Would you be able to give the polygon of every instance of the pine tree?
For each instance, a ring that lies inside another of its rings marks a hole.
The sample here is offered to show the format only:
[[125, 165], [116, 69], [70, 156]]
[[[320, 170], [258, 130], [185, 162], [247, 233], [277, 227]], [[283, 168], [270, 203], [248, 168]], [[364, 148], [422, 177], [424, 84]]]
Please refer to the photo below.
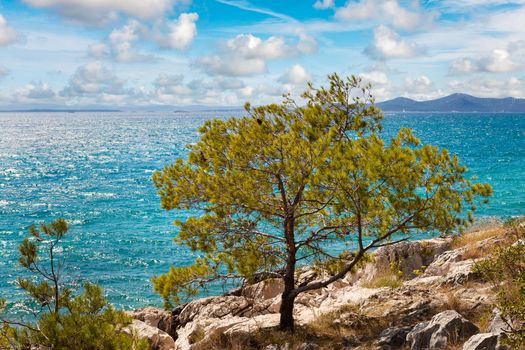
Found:
[[[445, 150], [429, 145], [422, 145], [409, 129], [402, 129], [391, 140], [384, 140], [381, 135], [382, 112], [375, 107], [369, 85], [364, 85], [358, 77], [341, 78], [335, 74], [329, 76], [329, 87], [316, 89], [311, 84], [302, 97], [306, 102], [302, 107], [287, 95], [282, 103], [252, 108], [246, 104], [247, 117], [225, 120], [209, 120], [199, 129], [200, 140], [189, 148], [188, 160], [180, 159], [153, 175], [164, 210], [189, 209], [197, 213], [183, 221], [175, 221], [180, 231], [174, 240], [201, 254], [193, 266], [171, 267], [168, 273], [153, 278], [154, 289], [164, 298], [167, 305], [180, 302], [182, 296], [193, 296], [214, 281], [251, 283], [255, 275], [262, 273], [282, 278], [284, 285], [280, 310], [280, 329], [293, 330], [293, 303], [300, 293], [325, 287], [343, 277], [360, 263], [371, 250], [421, 232], [437, 231], [447, 233], [462, 227], [470, 220], [477, 196], [488, 196], [492, 192], [489, 185], [471, 183], [465, 176], [466, 168]], [[328, 267], [332, 276], [320, 281], [297, 285], [296, 276], [299, 267], [306, 262]], [[332, 243], [345, 244], [348, 250], [339, 255], [333, 255], [328, 248]]]
[[[104, 297], [101, 288], [91, 283], [84, 283], [82, 294], [75, 296], [73, 290], [65, 286], [63, 273], [64, 259], [60, 256], [58, 248], [68, 229], [65, 219], [58, 219], [49, 224], [42, 224], [39, 229], [32, 225], [29, 230], [30, 238], [26, 238], [19, 246], [19, 264], [32, 274], [32, 278], [19, 278], [16, 284], [28, 294], [30, 304], [35, 306], [33, 313], [35, 319], [31, 322], [20, 320], [11, 320], [0, 316], [1, 327], [0, 332], [0, 349], [43, 349], [66, 350], [74, 349], [81, 350], [144, 350], [148, 348], [147, 341], [138, 339], [136, 335], [124, 330], [132, 321], [123, 311], [113, 309]], [[6, 306], [5, 300], [0, 300], [0, 314]]]

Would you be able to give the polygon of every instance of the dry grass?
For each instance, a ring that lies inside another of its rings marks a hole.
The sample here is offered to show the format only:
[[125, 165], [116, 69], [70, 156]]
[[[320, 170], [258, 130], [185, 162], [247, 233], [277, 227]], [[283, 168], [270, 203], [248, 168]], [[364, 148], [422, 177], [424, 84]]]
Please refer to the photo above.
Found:
[[360, 285], [365, 288], [381, 288], [386, 287], [394, 289], [402, 286], [403, 282], [401, 276], [400, 271], [392, 268], [393, 267], [387, 268], [386, 267], [380, 270], [379, 270], [372, 280], [368, 281], [365, 281]]
[[491, 228], [481, 229], [471, 232], [462, 234], [453, 238], [452, 244], [452, 248], [455, 249], [471, 246], [475, 246], [479, 242], [487, 239], [504, 235], [506, 230], [501, 226]]
[[349, 304], [336, 311], [320, 315], [307, 325], [306, 329], [311, 333], [316, 335], [316, 337], [325, 338], [333, 338], [335, 337], [340, 338], [344, 336], [354, 336], [356, 335], [355, 331], [361, 327], [364, 321], [364, 317], [360, 312], [357, 306]]
[[395, 275], [391, 274], [392, 275], [379, 275], [370, 281], [365, 282], [361, 285], [365, 288], [381, 288], [385, 287], [392, 288], [392, 289], [400, 287], [402, 285], [402, 281]]
[[352, 304], [348, 304], [337, 311], [321, 315], [304, 328], [308, 333], [313, 335], [318, 339], [323, 339], [333, 345], [335, 340], [340, 342], [344, 339], [359, 339], [359, 343], [362, 343], [377, 336], [387, 325], [389, 321], [383, 317], [372, 317], [361, 312], [358, 307]]
[[474, 322], [478, 327], [482, 333], [487, 331], [491, 320], [492, 315], [492, 311], [489, 307], [481, 312], [480, 313]]
[[478, 247], [474, 245], [472, 246], [468, 246], [466, 247], [464, 252], [462, 255], [462, 259], [465, 260], [482, 258], [487, 256], [490, 250], [486, 247]]
[[190, 344], [194, 344], [199, 342], [205, 338], [205, 333], [203, 329], [199, 328], [198, 328], [192, 332], [188, 337], [188, 341]]
[[204, 341], [193, 345], [192, 349], [198, 350], [213, 349], [236, 350], [249, 350], [262, 349], [271, 344], [283, 345], [288, 344], [290, 350], [296, 349], [303, 343], [314, 343], [319, 345], [320, 349], [333, 350], [348, 348], [349, 344], [344, 342], [358, 340], [361, 349], [367, 349], [366, 345], [386, 327], [387, 321], [379, 318], [364, 316], [355, 305], [349, 304], [336, 311], [320, 315], [306, 326], [296, 326], [294, 333], [282, 332], [275, 328], [263, 329], [251, 334], [236, 334], [234, 339], [216, 331]]
[[[212, 333], [203, 341], [192, 345], [192, 349], [197, 350], [219, 349], [224, 350], [251, 350], [262, 349], [271, 344], [281, 345], [288, 344], [290, 350], [295, 349], [305, 342], [312, 342], [320, 345], [323, 350], [322, 344], [335, 341], [334, 339], [325, 339], [317, 337], [311, 330], [305, 327], [297, 327], [293, 333], [283, 332], [275, 328], [261, 329], [253, 333], [238, 333], [233, 336], [227, 336], [221, 330], [216, 330]], [[329, 346], [325, 349], [332, 349], [333, 347]]]
[[452, 244], [452, 249], [464, 248], [464, 252], [462, 255], [463, 260], [483, 258], [490, 254], [491, 244], [479, 245], [478, 243], [487, 239], [505, 236], [506, 231], [502, 224], [498, 226], [494, 227], [481, 228], [477, 230], [454, 237]]
[[461, 301], [451, 289], [450, 291], [446, 292], [446, 303], [448, 307], [448, 309], [454, 310], [460, 313], [463, 311], [463, 306]]

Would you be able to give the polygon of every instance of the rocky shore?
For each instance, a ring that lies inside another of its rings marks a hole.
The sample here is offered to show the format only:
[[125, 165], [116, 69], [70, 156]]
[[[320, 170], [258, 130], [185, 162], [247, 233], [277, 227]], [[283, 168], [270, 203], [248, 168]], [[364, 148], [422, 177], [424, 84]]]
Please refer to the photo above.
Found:
[[[378, 249], [369, 263], [325, 289], [299, 295], [294, 309], [297, 329], [293, 336], [278, 331], [280, 297], [283, 287], [279, 279], [268, 279], [223, 296], [207, 297], [190, 302], [170, 311], [149, 307], [131, 312], [133, 319], [132, 327], [142, 337], [149, 338], [152, 349], [164, 350], [241, 349], [287, 350], [344, 349], [454, 349], [473, 350], [508, 349], [501, 344], [506, 325], [494, 307], [495, 295], [493, 286], [480, 280], [473, 270], [474, 263], [485, 257], [493, 246], [504, 239], [505, 228], [495, 225], [471, 232], [459, 239], [439, 238], [417, 241], [407, 241]], [[313, 269], [305, 268], [298, 277], [299, 281], [321, 278]]]

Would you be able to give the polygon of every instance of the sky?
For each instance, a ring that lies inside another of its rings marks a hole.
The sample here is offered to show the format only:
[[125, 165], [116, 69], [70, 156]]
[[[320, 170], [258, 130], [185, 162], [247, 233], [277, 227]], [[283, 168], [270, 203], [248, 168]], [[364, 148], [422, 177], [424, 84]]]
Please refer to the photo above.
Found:
[[482, 97], [525, 97], [525, 0], [506, 1], [486, 0], [128, 0], [0, 0], [0, 108], [25, 108], [50, 106], [91, 107], [170, 105], [240, 106], [249, 100], [252, 104], [277, 103], [285, 92], [296, 96], [304, 90], [308, 81], [320, 86], [325, 83], [327, 74], [334, 72], [344, 76], [355, 74], [372, 84], [376, 100], [381, 101], [400, 96], [425, 100], [460, 92]]

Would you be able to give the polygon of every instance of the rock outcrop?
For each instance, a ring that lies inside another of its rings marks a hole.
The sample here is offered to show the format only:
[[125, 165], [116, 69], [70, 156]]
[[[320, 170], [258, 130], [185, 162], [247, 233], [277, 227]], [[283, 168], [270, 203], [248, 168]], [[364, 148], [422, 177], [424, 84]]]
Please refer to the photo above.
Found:
[[377, 343], [379, 345], [383, 348], [387, 347], [390, 348], [399, 348], [403, 346], [406, 342], [406, 338], [412, 327], [407, 327], [391, 327], [386, 329], [380, 333]]
[[445, 349], [447, 345], [461, 343], [479, 331], [478, 327], [466, 319], [460, 314], [453, 310], [447, 310], [435, 315], [430, 321], [419, 323], [408, 333], [406, 338], [410, 345], [410, 350], [435, 349]]
[[[451, 344], [463, 344], [464, 350], [481, 349], [503, 350], [501, 340], [505, 323], [495, 310], [485, 333], [479, 333], [479, 329], [467, 318], [485, 311], [496, 301], [491, 287], [480, 282], [471, 270], [477, 259], [468, 254], [466, 247], [451, 249], [451, 239], [436, 238], [428, 240], [400, 243], [378, 249], [373, 255], [373, 261], [326, 288], [301, 294], [296, 300], [294, 315], [297, 326], [309, 325], [323, 315], [332, 315], [332, 327], [340, 329], [365, 329], [367, 335], [342, 335], [337, 342], [339, 348], [353, 348], [363, 344], [375, 349], [396, 349], [410, 346], [411, 350], [422, 349], [441, 349]], [[132, 327], [148, 338], [154, 349], [196, 350], [221, 348], [216, 342], [250, 339], [255, 333], [275, 328], [279, 322], [279, 310], [283, 285], [281, 279], [269, 278], [222, 296], [208, 297], [190, 302], [171, 312], [153, 308], [146, 308], [129, 313], [135, 320]], [[399, 269], [403, 284], [397, 288], [365, 288], [363, 282], [372, 280], [394, 264]], [[298, 272], [297, 283], [306, 283], [327, 277], [310, 268], [305, 268]], [[294, 349], [326, 349], [317, 343], [294, 344]], [[270, 344], [263, 347], [268, 350], [292, 349], [288, 344]], [[475, 244], [490, 245], [493, 241], [489, 239]], [[366, 330], [374, 325], [378, 330]]]
[[174, 339], [167, 333], [142, 321], [137, 320], [133, 320], [132, 324], [128, 326], [128, 327], [125, 331], [129, 332], [133, 332], [139, 336], [140, 338], [144, 338], [148, 340], [151, 349], [160, 350], [176, 350], [176, 345]]
[[128, 311], [129, 316], [135, 319], [143, 322], [150, 326], [157, 328], [167, 333], [171, 336], [176, 338], [177, 334], [173, 316], [172, 312], [166, 311], [166, 310], [154, 307], [147, 307], [129, 312]]
[[503, 337], [502, 334], [496, 333], [480, 333], [473, 336], [466, 342], [464, 344], [462, 349], [465, 350], [507, 350], [507, 347], [501, 344], [501, 341]]
[[374, 277], [375, 273], [384, 269], [389, 269], [392, 263], [396, 263], [402, 273], [403, 279], [407, 280], [416, 277], [416, 272], [427, 267], [434, 261], [437, 256], [450, 249], [450, 240], [441, 238], [436, 238], [432, 239], [419, 241], [405, 241], [389, 246], [379, 248], [374, 254], [374, 264], [371, 265], [375, 268], [375, 272], [366, 277], [370, 279]]

